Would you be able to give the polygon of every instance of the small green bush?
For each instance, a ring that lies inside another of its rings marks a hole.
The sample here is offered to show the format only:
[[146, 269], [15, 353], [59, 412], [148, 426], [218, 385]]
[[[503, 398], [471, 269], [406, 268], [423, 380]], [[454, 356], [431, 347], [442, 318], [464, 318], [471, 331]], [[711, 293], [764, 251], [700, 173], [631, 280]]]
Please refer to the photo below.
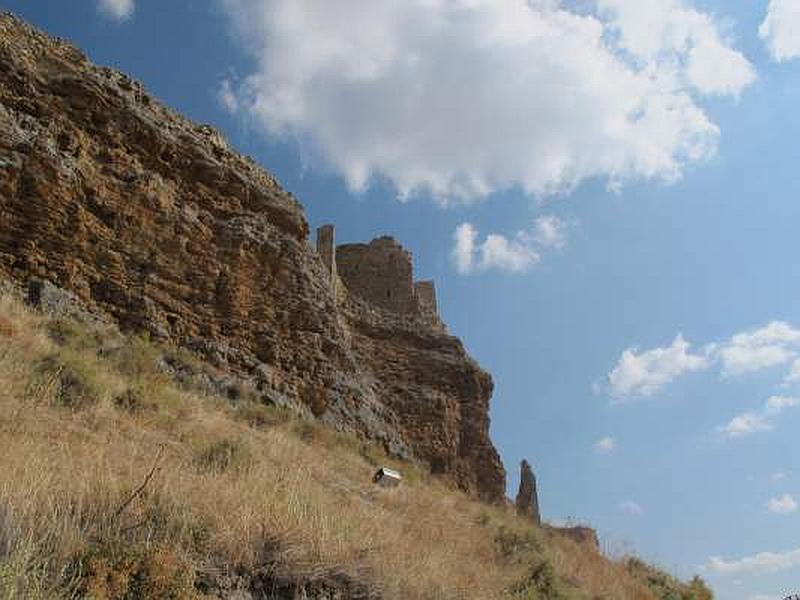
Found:
[[511, 591], [513, 600], [569, 600], [575, 596], [569, 591], [568, 587], [557, 575], [551, 563], [547, 560], [543, 560], [534, 566], [529, 575], [523, 582], [514, 587]]
[[668, 574], [663, 572], [635, 557], [630, 557], [624, 563], [627, 571], [646, 585], [651, 592], [660, 600], [713, 600], [713, 593], [701, 577], [696, 576], [687, 584]]
[[537, 535], [533, 528], [521, 530], [512, 530], [504, 525], [500, 525], [495, 536], [495, 543], [501, 556], [507, 559], [518, 557], [531, 552], [540, 552], [542, 547]]

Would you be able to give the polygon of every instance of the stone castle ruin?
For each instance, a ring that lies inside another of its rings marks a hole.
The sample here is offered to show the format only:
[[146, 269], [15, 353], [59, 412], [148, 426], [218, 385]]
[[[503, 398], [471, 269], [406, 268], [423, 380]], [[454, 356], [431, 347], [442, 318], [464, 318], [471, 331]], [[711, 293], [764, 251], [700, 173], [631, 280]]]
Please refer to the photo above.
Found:
[[433, 322], [440, 322], [434, 281], [413, 281], [412, 255], [390, 236], [381, 236], [368, 243], [336, 245], [334, 225], [323, 225], [317, 229], [317, 250], [334, 288], [339, 280], [350, 293], [374, 306], [397, 314], [421, 316]]

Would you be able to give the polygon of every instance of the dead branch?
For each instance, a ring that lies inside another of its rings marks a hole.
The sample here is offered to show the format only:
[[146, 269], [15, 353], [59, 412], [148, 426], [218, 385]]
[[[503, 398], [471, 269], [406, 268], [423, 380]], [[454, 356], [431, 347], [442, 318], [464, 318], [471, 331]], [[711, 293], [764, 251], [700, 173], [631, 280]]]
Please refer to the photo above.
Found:
[[111, 522], [115, 521], [133, 501], [141, 494], [142, 494], [158, 470], [160, 461], [164, 454], [165, 446], [161, 445], [158, 452], [151, 469], [143, 481], [117, 509], [112, 517]]

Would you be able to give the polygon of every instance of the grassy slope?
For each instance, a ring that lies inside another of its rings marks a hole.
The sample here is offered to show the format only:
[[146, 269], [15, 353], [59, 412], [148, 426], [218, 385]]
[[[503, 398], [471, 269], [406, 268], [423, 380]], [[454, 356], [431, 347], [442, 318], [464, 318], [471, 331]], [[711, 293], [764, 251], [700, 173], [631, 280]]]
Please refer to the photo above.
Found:
[[703, 585], [686, 586], [639, 562], [614, 562], [552, 530], [536, 528], [505, 507], [487, 507], [445, 487], [410, 465], [398, 465], [408, 476], [403, 486], [394, 490], [377, 489], [369, 481], [377, 463], [390, 462], [371, 446], [241, 399], [235, 402], [179, 388], [156, 367], [160, 356], [177, 350], [158, 348], [140, 339], [88, 330], [73, 323], [48, 320], [27, 310], [6, 294], [0, 302], [0, 599], [76, 597], [109, 598], [195, 598], [250, 585], [257, 578], [268, 586], [287, 579], [352, 581], [385, 598], [513, 598], [706, 599]]

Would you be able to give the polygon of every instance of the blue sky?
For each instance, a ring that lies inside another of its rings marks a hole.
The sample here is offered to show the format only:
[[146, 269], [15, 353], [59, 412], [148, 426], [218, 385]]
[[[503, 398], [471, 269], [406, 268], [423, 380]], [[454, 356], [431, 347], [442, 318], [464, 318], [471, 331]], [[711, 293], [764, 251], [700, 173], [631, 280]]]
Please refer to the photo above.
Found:
[[418, 276], [436, 280], [443, 318], [496, 381], [491, 430], [509, 472], [509, 493], [514, 493], [518, 460], [527, 456], [537, 472], [545, 520], [587, 522], [598, 528], [610, 553], [634, 551], [685, 577], [700, 571], [721, 598], [762, 600], [800, 591], [800, 466], [797, 437], [800, 426], [800, 297], [800, 175], [797, 146], [800, 132], [800, 1], [796, 0], [509, 0], [417, 0], [405, 2], [294, 0], [83, 0], [68, 3], [39, 0], [0, 0], [0, 6], [79, 46], [95, 61], [131, 73], [167, 103], [195, 120], [215, 124], [240, 151], [253, 156], [303, 202], [312, 225], [335, 222], [340, 243], [391, 233], [413, 251]]

